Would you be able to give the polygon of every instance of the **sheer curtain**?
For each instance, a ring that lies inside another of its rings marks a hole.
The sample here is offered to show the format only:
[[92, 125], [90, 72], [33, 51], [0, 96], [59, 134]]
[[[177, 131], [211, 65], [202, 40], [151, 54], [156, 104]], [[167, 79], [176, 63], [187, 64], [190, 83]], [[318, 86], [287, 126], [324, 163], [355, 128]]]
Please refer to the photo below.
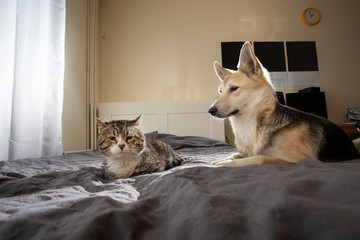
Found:
[[61, 120], [63, 97], [65, 22], [65, 0], [0, 0], [0, 124], [0, 160], [6, 160], [53, 155], [59, 155], [62, 151], [62, 135]]

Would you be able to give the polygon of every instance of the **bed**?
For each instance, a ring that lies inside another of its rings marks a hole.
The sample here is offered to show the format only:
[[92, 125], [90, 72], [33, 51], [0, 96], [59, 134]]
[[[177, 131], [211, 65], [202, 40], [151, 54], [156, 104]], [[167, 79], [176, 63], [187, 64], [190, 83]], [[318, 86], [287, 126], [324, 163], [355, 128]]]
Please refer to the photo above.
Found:
[[146, 133], [147, 138], [158, 139], [166, 142], [184, 158], [184, 164], [163, 172], [110, 181], [104, 179], [102, 167], [102, 157], [97, 150], [67, 154], [63, 156], [32, 159], [22, 159], [0, 162], [0, 239], [169, 239], [360, 239], [360, 159], [334, 163], [324, 163], [311, 159], [304, 159], [296, 165], [273, 164], [235, 168], [219, 167], [211, 165], [211, 161], [225, 157], [235, 152], [235, 148], [223, 141], [203, 136], [183, 136], [155, 131]]

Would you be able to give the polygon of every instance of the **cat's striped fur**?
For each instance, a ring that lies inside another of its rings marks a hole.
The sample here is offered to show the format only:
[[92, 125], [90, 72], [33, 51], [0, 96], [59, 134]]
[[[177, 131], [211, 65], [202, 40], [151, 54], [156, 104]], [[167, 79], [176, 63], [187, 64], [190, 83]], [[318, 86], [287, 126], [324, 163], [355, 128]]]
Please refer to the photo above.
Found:
[[181, 164], [183, 160], [181, 158], [169, 145], [161, 141], [146, 139], [144, 134], [139, 127], [141, 116], [140, 116], [134, 120], [115, 120], [108, 122], [103, 122], [97, 118], [97, 123], [100, 131], [97, 142], [99, 151], [105, 156], [104, 163], [105, 177], [109, 179], [133, 177], [138, 175], [162, 171]]

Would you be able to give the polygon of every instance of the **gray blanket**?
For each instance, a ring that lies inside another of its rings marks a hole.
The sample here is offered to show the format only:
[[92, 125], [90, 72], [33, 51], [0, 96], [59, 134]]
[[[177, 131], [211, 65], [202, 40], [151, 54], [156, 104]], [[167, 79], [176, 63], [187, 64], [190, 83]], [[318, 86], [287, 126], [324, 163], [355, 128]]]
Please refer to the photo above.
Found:
[[208, 164], [213, 160], [225, 157], [236, 151], [234, 147], [217, 141], [196, 137], [180, 137], [154, 133], [150, 137], [160, 139], [169, 143], [185, 160], [184, 165], [159, 173], [144, 175], [133, 178], [108, 181], [103, 178], [102, 157], [97, 151], [92, 151], [62, 156], [0, 162], [0, 239], [7, 239], [179, 239], [360, 239], [360, 160], [354, 160], [337, 163], [323, 163], [317, 160], [305, 159], [296, 165], [271, 164], [236, 168], [216, 167]]

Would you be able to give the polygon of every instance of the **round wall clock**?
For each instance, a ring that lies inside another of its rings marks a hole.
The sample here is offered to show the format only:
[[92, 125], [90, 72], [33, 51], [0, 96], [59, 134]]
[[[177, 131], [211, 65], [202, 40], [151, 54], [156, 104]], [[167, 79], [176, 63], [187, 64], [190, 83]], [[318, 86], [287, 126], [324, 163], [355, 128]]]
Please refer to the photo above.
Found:
[[314, 8], [308, 8], [303, 11], [301, 17], [302, 15], [302, 20], [305, 24], [309, 25], [313, 25], [317, 24], [320, 20], [320, 14], [318, 10]]

